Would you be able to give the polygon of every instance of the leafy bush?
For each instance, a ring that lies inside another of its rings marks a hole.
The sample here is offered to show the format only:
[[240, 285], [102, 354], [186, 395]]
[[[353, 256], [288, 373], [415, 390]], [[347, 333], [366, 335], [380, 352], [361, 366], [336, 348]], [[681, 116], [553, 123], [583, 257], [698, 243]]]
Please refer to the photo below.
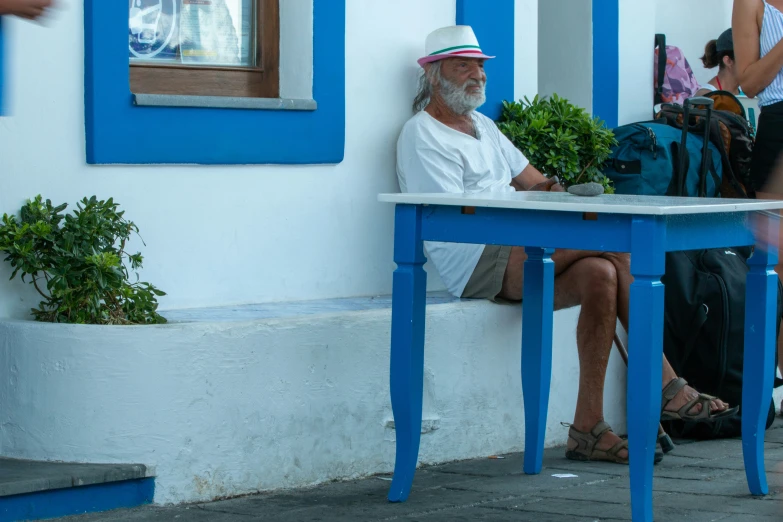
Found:
[[[122, 325], [166, 323], [165, 319], [156, 312], [158, 305], [156, 297], [166, 294], [148, 283], [139, 282], [137, 270], [141, 268], [143, 259], [140, 253], [128, 254], [125, 250], [128, 241], [133, 233], [139, 234], [135, 223], [126, 220], [113, 199], [103, 201], [93, 197], [83, 199], [71, 214], [63, 215], [66, 205], [53, 206], [50, 200], [43, 201], [40, 195], [21, 207], [20, 219], [5, 214], [0, 225], [0, 250], [8, 255], [5, 259], [14, 268], [11, 279], [21, 272], [22, 281], [28, 280], [43, 298], [38, 307], [31, 311], [36, 320], [45, 322]], [[136, 282], [130, 282], [130, 271], [136, 275]]]
[[536, 96], [532, 102], [527, 98], [519, 102], [504, 102], [504, 110], [498, 125], [501, 131], [521, 150], [534, 166], [548, 176], [557, 175], [564, 186], [593, 182], [603, 185], [607, 193], [614, 192], [610, 181], [600, 170], [611, 154], [611, 147], [616, 144], [613, 132], [606, 128], [601, 120], [589, 116], [587, 112], [555, 94], [550, 98], [540, 98]]

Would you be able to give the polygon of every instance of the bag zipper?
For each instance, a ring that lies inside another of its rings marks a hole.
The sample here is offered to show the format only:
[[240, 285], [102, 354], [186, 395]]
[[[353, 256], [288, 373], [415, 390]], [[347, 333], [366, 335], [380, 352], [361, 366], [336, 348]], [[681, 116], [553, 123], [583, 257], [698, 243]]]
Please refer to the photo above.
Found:
[[[728, 294], [726, 284], [722, 277], [714, 274], [713, 275], [719, 283], [721, 290], [722, 301], [724, 313], [721, 337], [721, 344], [719, 352], [720, 374], [716, 396], [720, 397], [722, 395], [723, 385], [727, 370], [728, 328], [729, 320]], [[717, 435], [720, 431], [722, 427], [723, 421], [719, 420], [713, 425], [713, 435]]]
[[634, 124], [635, 127], [646, 131], [651, 142], [650, 149], [653, 155], [653, 159], [657, 161], [657, 137], [654, 131], [650, 128], [639, 124]]
[[653, 159], [657, 161], [657, 137], [655, 133], [651, 128], [647, 127], [645, 127], [647, 130], [651, 140], [652, 141], [651, 150], [653, 154]]
[[723, 309], [723, 321], [721, 335], [721, 341], [719, 353], [719, 365], [720, 371], [718, 384], [718, 394], [722, 392], [723, 384], [727, 370], [727, 359], [728, 337], [728, 330], [727, 326], [730, 320], [729, 316], [730, 312], [728, 305], [728, 294], [725, 282], [721, 276], [714, 274], [713, 275], [718, 282], [721, 289], [721, 293]]
[[718, 282], [721, 292], [721, 301], [723, 312], [723, 321], [721, 327], [720, 343], [718, 355], [719, 355], [719, 373], [718, 386], [715, 394], [720, 397], [727, 370], [728, 328], [730, 311], [728, 304], [728, 293], [725, 281], [720, 275], [710, 272], [705, 265], [703, 259], [706, 252], [702, 252], [699, 260], [700, 269], [710, 274]]

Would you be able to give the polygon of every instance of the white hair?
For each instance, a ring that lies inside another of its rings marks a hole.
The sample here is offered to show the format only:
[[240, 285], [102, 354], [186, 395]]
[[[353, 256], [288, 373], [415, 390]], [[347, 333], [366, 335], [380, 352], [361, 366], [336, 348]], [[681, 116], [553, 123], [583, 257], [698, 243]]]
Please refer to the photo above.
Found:
[[433, 83], [441, 81], [441, 61], [437, 61], [427, 65], [421, 73], [419, 78], [417, 94], [413, 103], [413, 112], [417, 113], [425, 109], [431, 100], [433, 93]]

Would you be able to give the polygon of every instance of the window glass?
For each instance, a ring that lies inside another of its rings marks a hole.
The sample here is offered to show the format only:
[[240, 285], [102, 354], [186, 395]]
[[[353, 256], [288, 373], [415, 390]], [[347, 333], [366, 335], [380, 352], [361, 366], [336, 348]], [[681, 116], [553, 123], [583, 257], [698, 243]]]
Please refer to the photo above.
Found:
[[131, 63], [141, 63], [161, 65], [255, 67], [257, 63], [259, 30], [257, 22], [258, 18], [253, 0], [129, 0], [129, 56]]

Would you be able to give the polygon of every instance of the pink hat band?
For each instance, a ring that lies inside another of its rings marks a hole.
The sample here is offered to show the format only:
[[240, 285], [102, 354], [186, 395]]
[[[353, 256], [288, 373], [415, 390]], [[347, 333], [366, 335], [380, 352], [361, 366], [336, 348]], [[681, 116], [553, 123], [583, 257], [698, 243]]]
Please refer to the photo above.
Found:
[[473, 48], [467, 48], [472, 46], [465, 46], [465, 48], [435, 53], [419, 59], [418, 63], [422, 66], [429, 63], [449, 58], [462, 57], [478, 59], [492, 59], [496, 57], [485, 55], [479, 47]]

